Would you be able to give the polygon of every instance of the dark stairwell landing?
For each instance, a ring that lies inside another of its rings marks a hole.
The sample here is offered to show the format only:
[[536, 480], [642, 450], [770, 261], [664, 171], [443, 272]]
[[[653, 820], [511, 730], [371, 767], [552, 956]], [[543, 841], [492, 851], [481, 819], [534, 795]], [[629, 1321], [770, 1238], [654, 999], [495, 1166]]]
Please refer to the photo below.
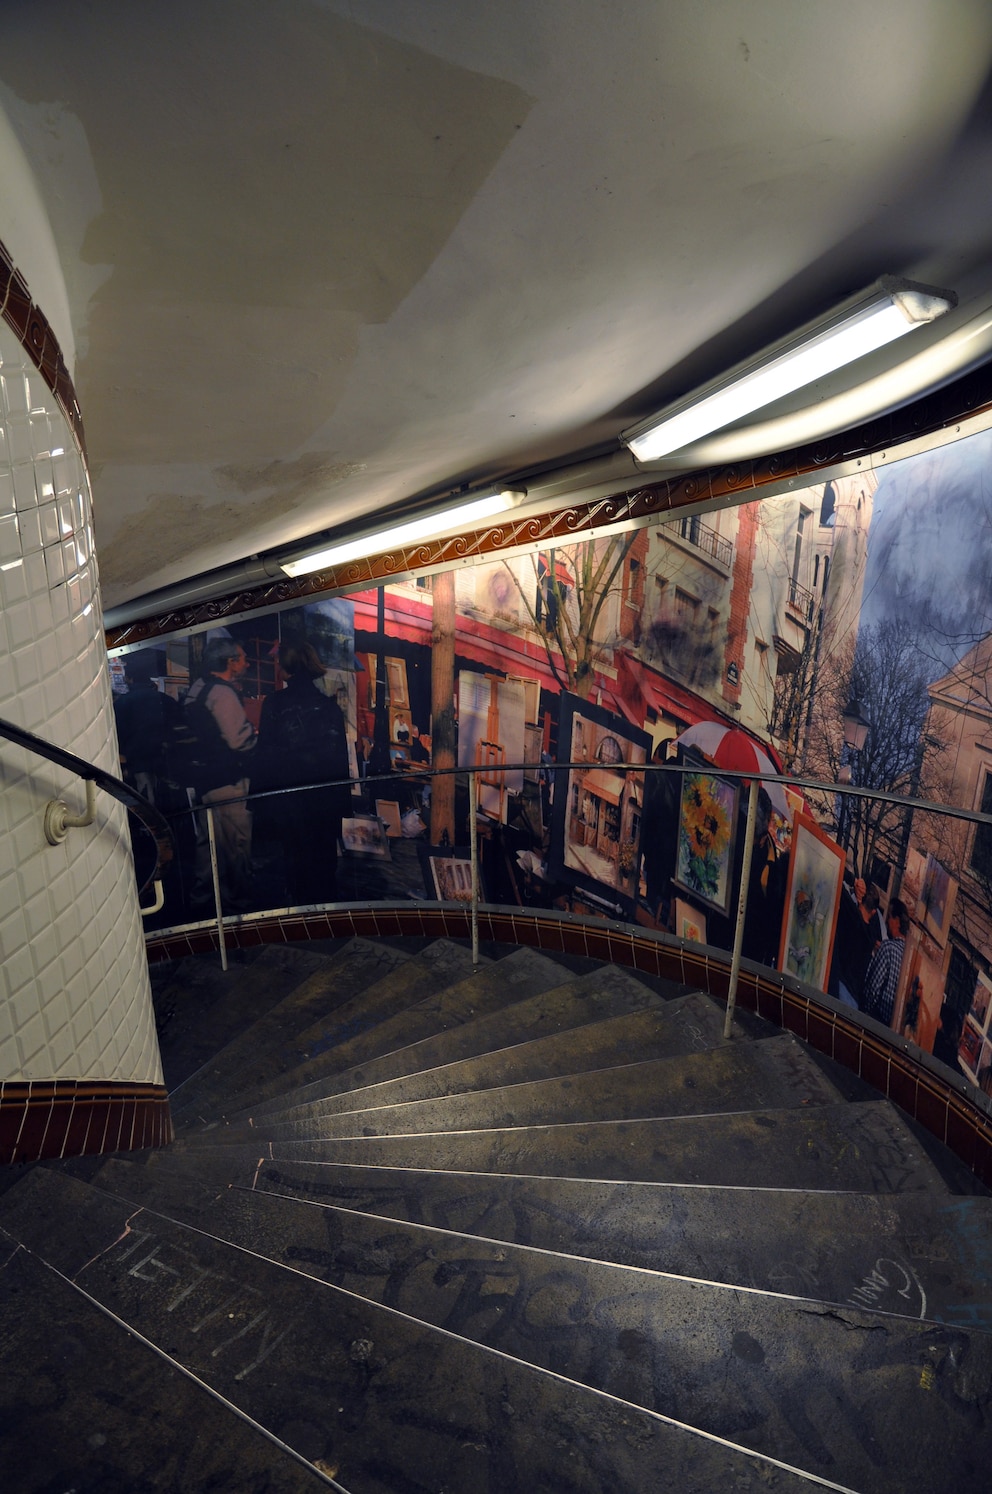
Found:
[[0, 1453], [12, 1487], [24, 1491], [345, 1489], [355, 1494], [771, 1490], [983, 1490], [992, 1453], [992, 1201], [966, 1168], [867, 1085], [759, 1018], [743, 1013], [725, 1042], [720, 1007], [701, 993], [583, 959], [487, 945], [477, 973], [465, 946], [445, 940], [344, 940], [237, 952], [226, 977], [213, 956], [154, 967], [155, 1000], [178, 1140], [164, 1150], [7, 1170], [0, 1206], [0, 1330], [5, 1373]]

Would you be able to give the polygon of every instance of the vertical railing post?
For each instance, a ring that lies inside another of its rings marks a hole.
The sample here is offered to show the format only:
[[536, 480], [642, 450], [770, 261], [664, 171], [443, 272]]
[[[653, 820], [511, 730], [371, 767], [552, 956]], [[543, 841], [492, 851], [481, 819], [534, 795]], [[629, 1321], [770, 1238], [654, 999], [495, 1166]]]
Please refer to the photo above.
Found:
[[477, 798], [477, 779], [475, 771], [469, 770], [469, 812], [471, 879], [471, 929], [473, 966], [478, 968], [479, 960], [478, 915], [479, 889], [478, 862]]
[[218, 934], [218, 944], [222, 970], [226, 972], [228, 967], [224, 930], [219, 871], [214, 822], [211, 806], [205, 806], [211, 869], [214, 895], [215, 911]]
[[750, 783], [738, 904], [724, 1030], [724, 1037], [729, 1038], [731, 1034], [740, 965], [756, 819], [759, 784], [758, 778], [751, 778]]

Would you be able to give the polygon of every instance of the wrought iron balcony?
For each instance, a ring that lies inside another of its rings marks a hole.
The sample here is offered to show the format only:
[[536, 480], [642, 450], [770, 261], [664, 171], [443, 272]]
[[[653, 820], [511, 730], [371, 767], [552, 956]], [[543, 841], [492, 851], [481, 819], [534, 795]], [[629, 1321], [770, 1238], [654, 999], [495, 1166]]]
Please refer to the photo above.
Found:
[[790, 580], [789, 587], [788, 604], [802, 614], [803, 618], [808, 620], [812, 615], [814, 600], [813, 593], [799, 584], [794, 580]]
[[731, 542], [721, 537], [712, 527], [707, 525], [697, 516], [686, 516], [679, 521], [679, 533], [681, 538], [729, 569], [733, 559], [733, 546]]

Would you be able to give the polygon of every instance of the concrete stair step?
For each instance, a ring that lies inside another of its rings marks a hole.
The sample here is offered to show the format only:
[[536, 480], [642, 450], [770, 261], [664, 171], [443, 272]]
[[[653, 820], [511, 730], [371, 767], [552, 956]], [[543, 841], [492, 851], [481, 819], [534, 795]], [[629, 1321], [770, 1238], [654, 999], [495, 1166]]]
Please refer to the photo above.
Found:
[[[592, 1071], [449, 1096], [328, 1115], [275, 1121], [264, 1115], [256, 1127], [261, 1138], [283, 1141], [388, 1136], [535, 1126], [574, 1122], [619, 1120], [838, 1103], [842, 1097], [795, 1038], [782, 1033], [757, 1044], [734, 1040], [708, 1053], [645, 1060]], [[244, 1128], [220, 1133], [225, 1138], [244, 1136]]]
[[257, 1110], [266, 1104], [271, 1108], [283, 1108], [285, 1093], [332, 1078], [354, 1067], [398, 1050], [406, 1050], [411, 1044], [542, 992], [574, 985], [577, 978], [555, 961], [530, 949], [519, 949], [446, 988], [435, 983], [428, 994], [412, 1004], [408, 1004], [368, 1030], [360, 1031], [268, 1081], [251, 1084], [237, 1092], [229, 1088], [222, 1113], [232, 1116], [250, 1105]]
[[[365, 1108], [438, 1098], [506, 1085], [581, 1073], [629, 1061], [634, 1056], [643, 1059], [666, 1057], [723, 1046], [723, 1014], [715, 1003], [703, 993], [696, 993], [645, 1009], [593, 1021], [484, 1054], [373, 1085], [278, 1110], [262, 1109], [266, 1126], [277, 1120], [302, 1120]], [[768, 1024], [768, 1036], [778, 1031]]]
[[[220, 1179], [234, 1187], [275, 1193], [316, 1204], [658, 1271], [920, 1316], [988, 1331], [992, 1326], [992, 1199], [916, 1192], [877, 1194], [657, 1183], [623, 1183], [492, 1174], [444, 1173], [265, 1160], [239, 1150], [235, 1157], [214, 1153], [215, 1181], [201, 1154], [184, 1160], [153, 1152], [141, 1164], [109, 1160], [111, 1187], [140, 1202], [149, 1201], [158, 1185], [215, 1199]], [[119, 1190], [114, 1180], [125, 1167], [128, 1187]]]
[[[2, 1198], [4, 1226], [107, 1308], [229, 1401], [307, 1457], [319, 1446], [321, 1461], [351, 1494], [395, 1494], [396, 1490], [444, 1489], [454, 1494], [498, 1494], [523, 1488], [597, 1494], [604, 1489], [634, 1494], [656, 1487], [661, 1468], [669, 1487], [706, 1494], [730, 1481], [735, 1489], [791, 1492], [809, 1486], [803, 1475], [719, 1438], [700, 1434], [676, 1419], [528, 1363], [291, 1269], [118, 1199], [63, 1174], [38, 1168]], [[742, 1404], [713, 1390], [709, 1397], [719, 1423], [738, 1422], [757, 1439], [771, 1440], [771, 1429], [746, 1409], [760, 1397], [757, 1352], [740, 1340], [736, 1357]], [[615, 1338], [595, 1377], [626, 1382], [646, 1350], [635, 1304], [629, 1327], [598, 1329], [603, 1344]], [[857, 1412], [859, 1426], [884, 1428], [887, 1378], [883, 1368], [864, 1385], [875, 1394]], [[943, 1397], [930, 1396], [929, 1419], [952, 1414]], [[836, 1419], [836, 1436], [849, 1442], [847, 1407]], [[971, 1437], [975, 1459], [984, 1457], [984, 1440]], [[877, 1488], [896, 1488], [891, 1478]]]
[[234, 1087], [258, 1083], [288, 1071], [298, 1062], [299, 1054], [294, 1044], [299, 1034], [410, 961], [413, 955], [385, 943], [363, 939], [349, 940], [327, 966], [299, 981], [279, 1002], [250, 1025], [246, 1025], [197, 1072], [175, 1092], [172, 1102], [173, 1120], [205, 1112]]
[[[667, 1000], [628, 972], [608, 966], [573, 979], [541, 955], [538, 967], [513, 955], [477, 978], [438, 996], [371, 1034], [360, 1052], [349, 1043], [319, 1060], [326, 1072], [319, 1080], [306, 1082], [304, 1070], [286, 1076], [286, 1086], [277, 1098], [256, 1105], [247, 1095], [241, 1107], [255, 1118], [265, 1113], [413, 1074], [470, 1057], [479, 1057], [518, 1042], [578, 1027], [605, 1017], [646, 1010], [665, 1010]], [[229, 1107], [228, 1118], [237, 1116], [237, 1106]]]
[[329, 941], [319, 950], [281, 945], [229, 952], [229, 970], [221, 970], [219, 956], [192, 957], [151, 967], [156, 1022], [166, 1085], [172, 1093], [249, 1025], [255, 1022], [307, 978], [330, 967], [336, 948], [348, 941]]
[[227, 1153], [241, 1153], [252, 1166], [268, 1161], [337, 1163], [348, 1166], [405, 1168], [427, 1173], [444, 1171], [627, 1181], [865, 1192], [948, 1191], [942, 1177], [894, 1106], [883, 1100], [853, 1104], [628, 1121], [607, 1121], [393, 1137], [298, 1142], [260, 1140], [240, 1146], [218, 1145], [211, 1131], [179, 1141], [161, 1155], [181, 1159], [203, 1158], [215, 1170]]
[[10, 1494], [130, 1494], [144, 1490], [210, 1491], [214, 1494], [302, 1494], [337, 1487], [309, 1463], [321, 1453], [312, 1445], [304, 1456], [293, 1452], [128, 1328], [113, 1319], [87, 1293], [0, 1230], [0, 1335], [7, 1367], [17, 1366], [16, 1380], [7, 1372], [0, 1422], [0, 1465]]

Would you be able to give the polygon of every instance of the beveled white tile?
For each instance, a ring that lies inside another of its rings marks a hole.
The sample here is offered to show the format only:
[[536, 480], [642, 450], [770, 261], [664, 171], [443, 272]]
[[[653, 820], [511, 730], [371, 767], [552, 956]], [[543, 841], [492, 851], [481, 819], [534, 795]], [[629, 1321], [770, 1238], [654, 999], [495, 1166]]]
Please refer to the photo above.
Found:
[[[0, 1077], [50, 1077], [59, 1072], [110, 1078], [158, 1078], [160, 1070], [124, 812], [102, 795], [94, 827], [72, 831], [63, 846], [48, 847], [41, 828], [45, 799], [59, 796], [79, 810], [85, 801], [81, 782], [16, 748], [0, 754], [0, 853], [14, 869], [0, 880], [0, 925], [3, 947], [2, 1013], [18, 1023], [13, 1035], [0, 1022]], [[117, 765], [92, 539], [88, 481], [67, 425], [38, 378], [27, 401], [20, 350], [9, 329], [0, 324], [0, 517], [18, 516], [19, 566], [0, 573], [0, 713], [112, 771]], [[54, 545], [63, 576], [68, 562], [75, 584], [70, 597], [65, 583], [53, 587], [42, 545]], [[0, 540], [9, 550], [14, 526]], [[28, 407], [45, 412], [27, 418]]]
[[47, 546], [60, 543], [62, 537], [59, 524], [58, 506], [53, 502], [46, 502], [39, 507], [39, 519], [41, 527], [43, 543]]
[[32, 454], [36, 462], [41, 458], [50, 458], [50, 451], [52, 443], [50, 425], [47, 415], [42, 411], [32, 411], [29, 424], [31, 436]]
[[4, 408], [7, 415], [27, 415], [30, 408], [30, 392], [28, 380], [22, 371], [5, 367], [4, 372], [0, 379], [0, 389], [2, 389]]
[[66, 576], [64, 563], [62, 542], [45, 546], [44, 554], [48, 577], [49, 586], [53, 588], [64, 583]]
[[21, 559], [22, 555], [18, 519], [14, 514], [0, 516], [0, 565]]
[[25, 554], [41, 549], [43, 544], [42, 531], [38, 511], [34, 509], [30, 509], [18, 515], [18, 526], [20, 534], [21, 552]]
[[21, 467], [30, 472], [32, 484], [34, 483], [33, 462], [33, 453], [30, 420], [28, 415], [10, 417], [6, 425], [9, 457], [15, 472]]

